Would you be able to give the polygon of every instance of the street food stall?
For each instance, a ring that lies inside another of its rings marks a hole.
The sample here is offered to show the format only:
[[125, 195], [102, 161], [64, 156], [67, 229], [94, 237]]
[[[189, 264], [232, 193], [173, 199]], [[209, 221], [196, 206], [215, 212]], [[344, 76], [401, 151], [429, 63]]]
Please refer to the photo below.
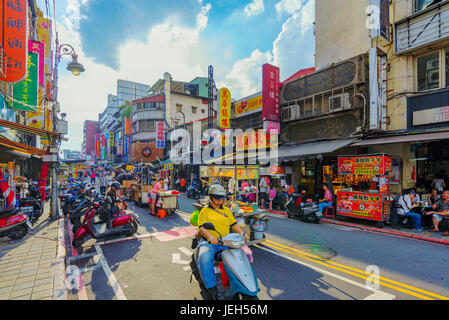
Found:
[[392, 197], [389, 193], [389, 175], [392, 170], [392, 157], [382, 154], [374, 155], [350, 156], [340, 156], [338, 159], [338, 171], [343, 185], [337, 193], [337, 215], [373, 221], [377, 222], [379, 227], [382, 227], [384, 222], [388, 220], [391, 213], [393, 203]]
[[[237, 165], [233, 166], [200, 166], [200, 179], [209, 179], [209, 183], [216, 181], [226, 189], [228, 189], [229, 182], [233, 183], [233, 190], [228, 190], [230, 196], [224, 205], [228, 206], [245, 233], [249, 233], [250, 241], [246, 244], [249, 246], [265, 241], [265, 232], [268, 226], [269, 219], [267, 215], [258, 211], [258, 183], [260, 175], [259, 166], [243, 165]], [[255, 194], [255, 201], [248, 203], [236, 200], [240, 194]], [[209, 198], [205, 197], [192, 205], [198, 210], [200, 210], [208, 205]], [[241, 181], [254, 181], [253, 187], [248, 187], [244, 190], [241, 189]]]
[[148, 194], [151, 188], [152, 179], [153, 173], [151, 164], [145, 163], [141, 163], [134, 168], [133, 172], [137, 179], [131, 183], [132, 198], [136, 204], [140, 207], [144, 205], [148, 204]]

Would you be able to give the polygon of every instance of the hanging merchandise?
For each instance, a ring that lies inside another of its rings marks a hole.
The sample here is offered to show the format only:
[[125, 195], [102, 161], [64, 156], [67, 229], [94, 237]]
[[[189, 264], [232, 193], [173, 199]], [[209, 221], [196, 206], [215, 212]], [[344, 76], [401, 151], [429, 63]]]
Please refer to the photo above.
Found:
[[16, 198], [14, 193], [11, 189], [9, 185], [5, 180], [3, 174], [3, 172], [0, 168], [0, 190], [6, 200], [6, 209], [8, 210], [14, 208], [16, 205]]

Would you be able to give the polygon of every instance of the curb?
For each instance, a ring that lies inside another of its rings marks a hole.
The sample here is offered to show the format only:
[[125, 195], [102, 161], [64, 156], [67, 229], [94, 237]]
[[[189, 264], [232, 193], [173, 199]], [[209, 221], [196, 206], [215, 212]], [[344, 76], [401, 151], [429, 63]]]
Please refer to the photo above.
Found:
[[[385, 234], [389, 235], [393, 235], [402, 237], [425, 241], [449, 246], [449, 240], [443, 240], [431, 238], [414, 234], [407, 233], [396, 231], [387, 230], [354, 224], [344, 222], [336, 221], [325, 219], [321, 219], [321, 222], [338, 225], [343, 226], [360, 229], [361, 230], [368, 231]], [[266, 210], [266, 212], [272, 213], [284, 216], [287, 216], [287, 214], [283, 212], [277, 211]]]

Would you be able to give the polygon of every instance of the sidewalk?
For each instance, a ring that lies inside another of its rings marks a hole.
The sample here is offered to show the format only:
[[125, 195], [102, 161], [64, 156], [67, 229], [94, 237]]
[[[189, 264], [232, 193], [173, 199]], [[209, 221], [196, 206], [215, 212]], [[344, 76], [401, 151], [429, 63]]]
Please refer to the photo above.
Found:
[[48, 220], [50, 203], [45, 203], [44, 208], [44, 213], [40, 218], [38, 223], [33, 227], [33, 231], [29, 231], [25, 237], [19, 240], [11, 240], [6, 237], [0, 238], [0, 300], [65, 300], [67, 295], [64, 284], [65, 276], [65, 249], [63, 243], [63, 234], [64, 219], [52, 221]]
[[[449, 237], [442, 236], [442, 232], [434, 233], [426, 231], [419, 233], [415, 231], [408, 229], [404, 227], [400, 228], [394, 228], [389, 225], [385, 225], [381, 228], [376, 227], [376, 222], [359, 219], [342, 217], [336, 219], [324, 218], [319, 222], [354, 228], [366, 231], [371, 232], [381, 233], [394, 236], [398, 236], [420, 240], [441, 244], [445, 245], [449, 245]], [[281, 215], [287, 217], [287, 213], [284, 211], [269, 210], [265, 210], [266, 213]]]

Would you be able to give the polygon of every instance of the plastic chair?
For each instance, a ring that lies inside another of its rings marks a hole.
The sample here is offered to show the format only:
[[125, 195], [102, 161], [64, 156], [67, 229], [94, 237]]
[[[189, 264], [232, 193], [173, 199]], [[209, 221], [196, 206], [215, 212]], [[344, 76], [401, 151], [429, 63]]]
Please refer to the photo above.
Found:
[[[325, 208], [325, 213], [324, 217], [326, 218], [330, 218], [334, 219], [336, 218], [335, 215], [335, 210], [333, 206]], [[329, 210], [332, 210], [332, 214], [329, 213]]]

